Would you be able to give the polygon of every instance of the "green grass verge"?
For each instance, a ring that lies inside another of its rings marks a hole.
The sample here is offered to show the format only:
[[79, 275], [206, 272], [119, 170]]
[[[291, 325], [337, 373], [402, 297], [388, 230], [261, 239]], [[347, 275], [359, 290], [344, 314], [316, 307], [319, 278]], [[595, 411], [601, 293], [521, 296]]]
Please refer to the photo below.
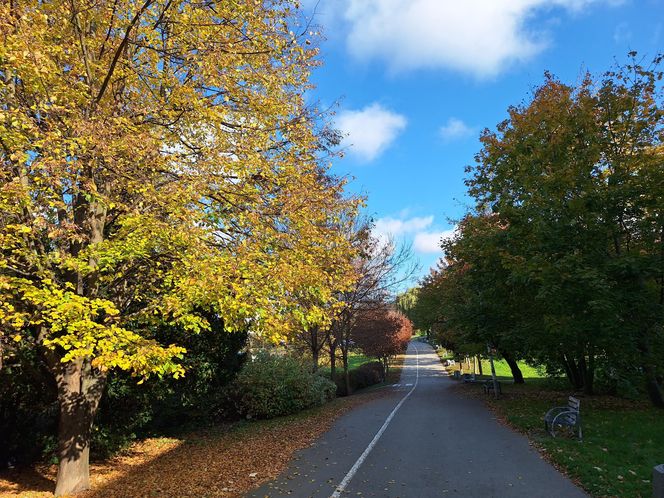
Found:
[[[565, 406], [571, 391], [565, 379], [545, 377], [543, 372], [522, 362], [519, 365], [526, 380], [526, 385], [515, 385], [508, 382], [512, 379], [509, 367], [504, 360], [495, 360], [496, 375], [504, 381], [502, 399], [485, 398], [488, 404], [513, 427], [529, 436], [547, 457], [550, 461], [563, 470], [593, 496], [604, 497], [646, 498], [652, 496], [652, 468], [664, 462], [664, 410], [653, 408], [643, 401], [632, 401], [609, 396], [580, 397], [584, 437], [582, 443], [570, 437], [553, 438], [543, 430], [543, 416], [552, 406]], [[483, 360], [484, 375], [490, 375], [489, 360]], [[464, 387], [480, 395], [476, 385], [469, 384]], [[448, 359], [440, 351], [440, 359]]]
[[[522, 361], [517, 361], [518, 364], [525, 379], [541, 379], [546, 377], [543, 371]], [[511, 371], [506, 361], [502, 359], [494, 359], [494, 365], [496, 376], [502, 380], [512, 380]], [[483, 375], [489, 377], [491, 374], [491, 370], [490, 361], [487, 359], [481, 359]], [[437, 350], [437, 353], [441, 360], [453, 359], [453, 353], [442, 350]], [[463, 373], [469, 373], [464, 363]], [[459, 365], [458, 362], [452, 370], [459, 369]], [[473, 363], [471, 360], [471, 366]]]
[[664, 462], [664, 412], [639, 402], [633, 402], [606, 396], [581, 398], [581, 409], [584, 437], [583, 442], [564, 437], [551, 438], [543, 429], [543, 417], [547, 410], [554, 406], [566, 405], [568, 393], [542, 388], [541, 382], [532, 382], [523, 386], [505, 385], [503, 399], [488, 401], [512, 426], [525, 433], [543, 449], [551, 461], [563, 469], [594, 496], [650, 497], [652, 493], [652, 467]]
[[[525, 379], [532, 378], [542, 378], [545, 376], [544, 372], [522, 361], [518, 361], [517, 363]], [[494, 369], [495, 367], [497, 377], [505, 377], [511, 379], [512, 377], [510, 368], [506, 361], [502, 359], [496, 359], [494, 362]], [[483, 373], [486, 375], [491, 375], [491, 370], [490, 361], [482, 359], [482, 363]]]
[[[366, 356], [360, 353], [350, 352], [348, 360], [349, 366], [349, 370], [353, 370], [361, 365], [373, 361], [377, 361], [374, 359]], [[320, 372], [326, 375], [329, 375], [331, 371], [329, 365], [324, 365], [319, 368]], [[343, 371], [343, 366], [342, 362], [338, 360], [336, 366], [337, 372]]]

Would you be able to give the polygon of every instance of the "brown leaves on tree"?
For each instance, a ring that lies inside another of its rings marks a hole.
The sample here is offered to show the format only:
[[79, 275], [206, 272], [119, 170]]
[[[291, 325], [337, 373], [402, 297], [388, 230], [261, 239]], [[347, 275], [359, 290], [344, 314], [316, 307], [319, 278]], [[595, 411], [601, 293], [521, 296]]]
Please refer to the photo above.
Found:
[[410, 320], [400, 312], [384, 307], [364, 311], [360, 314], [352, 333], [352, 337], [355, 344], [362, 350], [365, 355], [385, 360], [404, 351], [412, 335], [413, 330]]

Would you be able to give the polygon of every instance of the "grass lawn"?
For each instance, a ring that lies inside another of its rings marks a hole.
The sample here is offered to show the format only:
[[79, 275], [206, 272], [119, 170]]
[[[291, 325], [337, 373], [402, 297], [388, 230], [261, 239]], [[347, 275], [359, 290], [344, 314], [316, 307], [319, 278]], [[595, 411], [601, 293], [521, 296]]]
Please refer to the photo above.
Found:
[[572, 394], [559, 379], [529, 378], [525, 385], [503, 384], [503, 396], [498, 400], [484, 397], [476, 384], [459, 385], [475, 396], [482, 397], [495, 412], [511, 426], [527, 435], [552, 463], [564, 471], [594, 497], [650, 497], [652, 492], [651, 476], [653, 467], [664, 462], [664, 411], [650, 407], [646, 402], [626, 400], [609, 396], [580, 397], [584, 438], [582, 443], [573, 438], [561, 437], [553, 438], [543, 429], [543, 416], [552, 406], [566, 406], [568, 396]]
[[[474, 396], [481, 397], [498, 416], [519, 431], [527, 435], [552, 463], [565, 472], [594, 497], [625, 497], [644, 498], [652, 496], [652, 467], [664, 462], [664, 410], [652, 408], [647, 401], [633, 401], [610, 396], [587, 396], [576, 395], [581, 401], [581, 412], [583, 424], [583, 442], [565, 437], [552, 438], [543, 428], [543, 417], [551, 407], [567, 405], [567, 397], [573, 393], [565, 379], [546, 378], [536, 369], [520, 362], [519, 365], [526, 379], [526, 385], [515, 385], [509, 382], [511, 378], [509, 367], [504, 360], [495, 361], [496, 375], [506, 381], [502, 386], [503, 396], [498, 400], [484, 396], [477, 385], [459, 383], [460, 388]], [[491, 373], [487, 362], [483, 363], [484, 375]], [[447, 370], [458, 370], [458, 364]]]
[[[518, 365], [525, 379], [532, 378], [540, 378], [544, 377], [544, 373], [539, 371], [538, 369], [529, 365], [522, 361], [517, 361]], [[510, 368], [506, 361], [502, 359], [498, 360], [494, 360], [494, 366], [497, 377], [503, 377], [511, 379], [512, 377]], [[491, 370], [490, 361], [482, 359], [482, 363], [483, 373], [486, 375], [491, 375]]]
[[[494, 365], [496, 376], [501, 380], [512, 380], [511, 371], [506, 361], [502, 359], [494, 359]], [[525, 379], [538, 379], [544, 377], [544, 373], [536, 368], [529, 365], [522, 361], [517, 362]], [[457, 363], [453, 366], [447, 369], [451, 371], [458, 370], [463, 366], [463, 373], [471, 373], [475, 363], [471, 360], [471, 369], [469, 371], [466, 363], [461, 364]], [[490, 360], [481, 359], [483, 375], [489, 377], [491, 374]], [[441, 360], [452, 359], [453, 355], [442, 350], [438, 350], [437, 352]]]
[[[356, 352], [349, 352], [349, 370], [354, 369], [367, 362], [376, 361], [375, 359], [366, 356], [360, 353]], [[330, 368], [329, 364], [325, 365], [320, 365], [319, 371], [324, 374], [329, 376], [330, 372]], [[337, 372], [343, 371], [343, 364], [341, 360], [337, 360], [336, 369], [337, 367]]]
[[511, 425], [528, 435], [547, 454], [549, 459], [579, 481], [584, 488], [594, 496], [650, 497], [652, 493], [651, 475], [653, 466], [664, 463], [664, 410], [652, 408], [646, 402], [635, 402], [607, 396], [580, 397], [584, 437], [583, 443], [565, 437], [551, 438], [543, 429], [543, 417], [547, 410], [556, 405], [566, 405], [567, 392], [554, 391], [542, 387], [541, 382], [523, 386], [505, 385], [503, 398], [496, 401], [491, 399], [487, 401]]

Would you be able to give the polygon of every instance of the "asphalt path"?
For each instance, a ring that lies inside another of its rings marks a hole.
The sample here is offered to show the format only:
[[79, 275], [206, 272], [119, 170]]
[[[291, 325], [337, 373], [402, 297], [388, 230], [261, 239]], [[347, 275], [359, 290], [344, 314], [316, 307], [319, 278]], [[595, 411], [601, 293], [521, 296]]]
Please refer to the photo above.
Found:
[[275, 480], [267, 483], [247, 496], [254, 497], [332, 497], [361, 496], [415, 498], [460, 496], [469, 497], [501, 497], [574, 498], [586, 496], [580, 489], [558, 472], [530, 447], [526, 438], [500, 424], [479, 400], [459, 395], [432, 348], [423, 342], [412, 341], [409, 346], [400, 384], [386, 388], [386, 395], [362, 405], [341, 417], [314, 445], [298, 452], [286, 471]]

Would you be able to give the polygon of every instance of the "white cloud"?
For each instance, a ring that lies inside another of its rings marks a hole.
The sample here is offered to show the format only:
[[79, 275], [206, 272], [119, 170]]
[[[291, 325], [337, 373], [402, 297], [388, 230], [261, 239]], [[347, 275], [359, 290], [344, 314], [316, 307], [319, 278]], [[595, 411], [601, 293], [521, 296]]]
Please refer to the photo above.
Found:
[[413, 246], [416, 251], [422, 253], [442, 253], [441, 244], [442, 239], [446, 239], [451, 237], [454, 235], [455, 229], [450, 229], [445, 231], [435, 232], [424, 231], [416, 234], [413, 242]]
[[534, 30], [528, 23], [537, 15], [556, 8], [575, 13], [594, 3], [613, 5], [620, 4], [617, 0], [391, 0], [346, 0], [345, 19], [349, 26], [346, 42], [349, 52], [360, 60], [378, 59], [387, 62], [392, 72], [424, 68], [450, 68], [480, 77], [486, 77], [498, 74], [510, 64], [529, 59], [548, 47], [547, 32]]
[[471, 136], [476, 133], [476, 129], [465, 124], [461, 119], [453, 118], [448, 119], [447, 123], [441, 127], [439, 131], [442, 138], [446, 141], [450, 141], [465, 138]]
[[615, 27], [614, 31], [613, 38], [616, 44], [627, 44], [631, 40], [632, 36], [632, 32], [630, 29], [629, 24], [625, 22], [621, 22]]
[[350, 151], [364, 161], [372, 161], [386, 149], [406, 127], [407, 121], [404, 116], [386, 109], [379, 104], [375, 103], [360, 110], [347, 110], [340, 112], [334, 123], [346, 136], [342, 143], [350, 147]]
[[414, 217], [407, 219], [398, 219], [387, 217], [376, 220], [374, 230], [375, 234], [382, 238], [395, 237], [424, 230], [432, 224], [434, 217], [432, 216], [425, 217]]
[[434, 222], [434, 216], [403, 218], [398, 218], [386, 217], [376, 220], [374, 230], [374, 234], [380, 240], [384, 242], [390, 239], [397, 238], [403, 238], [412, 239], [413, 248], [416, 252], [424, 254], [438, 253], [443, 254], [440, 245], [440, 241], [444, 238], [452, 237], [455, 233], [456, 227], [447, 230], [439, 231], [431, 228]]

